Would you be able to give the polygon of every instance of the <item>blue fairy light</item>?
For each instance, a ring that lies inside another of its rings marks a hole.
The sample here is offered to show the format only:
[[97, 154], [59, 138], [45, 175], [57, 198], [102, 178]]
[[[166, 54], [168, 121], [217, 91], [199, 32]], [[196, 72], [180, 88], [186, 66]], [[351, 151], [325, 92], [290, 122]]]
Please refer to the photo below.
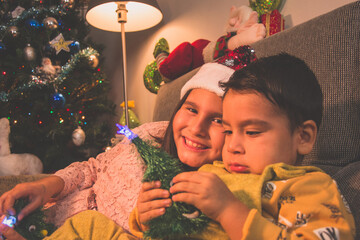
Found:
[[34, 29], [37, 29], [41, 26], [39, 22], [35, 19], [28, 19], [26, 22], [26, 24], [30, 27]]
[[119, 130], [118, 129], [117, 134], [121, 134], [126, 136], [129, 140], [133, 140], [135, 138], [139, 136], [137, 135], [130, 130], [126, 125], [124, 126], [117, 123], [116, 124], [116, 125]]

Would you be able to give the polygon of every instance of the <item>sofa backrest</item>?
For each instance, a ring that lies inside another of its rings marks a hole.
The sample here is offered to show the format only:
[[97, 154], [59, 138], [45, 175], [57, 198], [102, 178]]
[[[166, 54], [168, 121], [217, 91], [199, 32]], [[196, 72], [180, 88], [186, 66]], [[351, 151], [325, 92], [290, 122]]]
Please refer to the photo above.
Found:
[[198, 68], [176, 79], [161, 86], [157, 94], [155, 106], [153, 114], [153, 122], [160, 121], [169, 121], [180, 99], [180, 93], [182, 86], [200, 69]]

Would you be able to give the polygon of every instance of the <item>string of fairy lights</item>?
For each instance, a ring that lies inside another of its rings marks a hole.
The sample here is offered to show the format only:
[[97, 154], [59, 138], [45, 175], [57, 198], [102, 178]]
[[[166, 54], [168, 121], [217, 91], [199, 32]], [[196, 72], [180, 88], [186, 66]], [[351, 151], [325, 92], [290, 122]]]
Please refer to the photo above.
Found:
[[[54, 86], [59, 86], [67, 77], [70, 72], [74, 69], [76, 65], [80, 60], [82, 58], [88, 58], [91, 64], [96, 65], [96, 62], [94, 63], [99, 55], [99, 54], [94, 48], [88, 47], [73, 55], [69, 61], [65, 65], [61, 67], [61, 70], [59, 75], [55, 77], [55, 79], [50, 82], [43, 81], [39, 80], [36, 76], [33, 77], [33, 81], [31, 81], [16, 88], [11, 91], [7, 92], [3, 91], [0, 92], [0, 101], [7, 102], [12, 95], [20, 93], [33, 87], [41, 87], [47, 84], [50, 84]], [[2, 72], [3, 76], [7, 74], [6, 72]], [[103, 83], [100, 79], [98, 83]], [[100, 71], [100, 69], [97, 70]]]

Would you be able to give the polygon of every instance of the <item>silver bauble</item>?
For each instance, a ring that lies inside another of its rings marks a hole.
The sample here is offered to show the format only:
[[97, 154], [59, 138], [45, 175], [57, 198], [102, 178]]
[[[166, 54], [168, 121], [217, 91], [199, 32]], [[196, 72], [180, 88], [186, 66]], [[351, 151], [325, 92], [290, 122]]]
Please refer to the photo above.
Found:
[[10, 26], [8, 29], [8, 31], [10, 34], [11, 35], [14, 37], [17, 37], [19, 35], [19, 31], [17, 26]]
[[80, 145], [84, 144], [85, 140], [85, 132], [80, 128], [82, 127], [79, 127], [73, 131], [72, 135], [72, 139], [73, 143], [77, 146], [82, 146]]
[[48, 17], [44, 19], [43, 22], [45, 28], [51, 30], [53, 30], [57, 28], [58, 27], [58, 23], [56, 19], [52, 17]]
[[24, 56], [25, 60], [30, 61], [32, 61], [36, 59], [36, 53], [34, 48], [29, 45], [31, 44], [28, 44], [24, 49]]

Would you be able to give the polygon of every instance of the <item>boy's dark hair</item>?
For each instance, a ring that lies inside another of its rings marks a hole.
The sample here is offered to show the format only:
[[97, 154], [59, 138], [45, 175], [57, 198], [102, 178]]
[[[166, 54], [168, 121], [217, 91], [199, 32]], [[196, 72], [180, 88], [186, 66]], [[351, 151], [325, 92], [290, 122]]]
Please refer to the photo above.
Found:
[[321, 123], [323, 106], [322, 107], [323, 97], [321, 88], [314, 74], [303, 60], [285, 53], [280, 54], [273, 56], [261, 58], [250, 64], [246, 67], [236, 71], [230, 78], [228, 82], [219, 84], [225, 89], [225, 96], [230, 89], [241, 92], [244, 91], [254, 91], [263, 95], [271, 102], [279, 107], [288, 116], [292, 132], [305, 121], [309, 120], [313, 120], [319, 128]]

